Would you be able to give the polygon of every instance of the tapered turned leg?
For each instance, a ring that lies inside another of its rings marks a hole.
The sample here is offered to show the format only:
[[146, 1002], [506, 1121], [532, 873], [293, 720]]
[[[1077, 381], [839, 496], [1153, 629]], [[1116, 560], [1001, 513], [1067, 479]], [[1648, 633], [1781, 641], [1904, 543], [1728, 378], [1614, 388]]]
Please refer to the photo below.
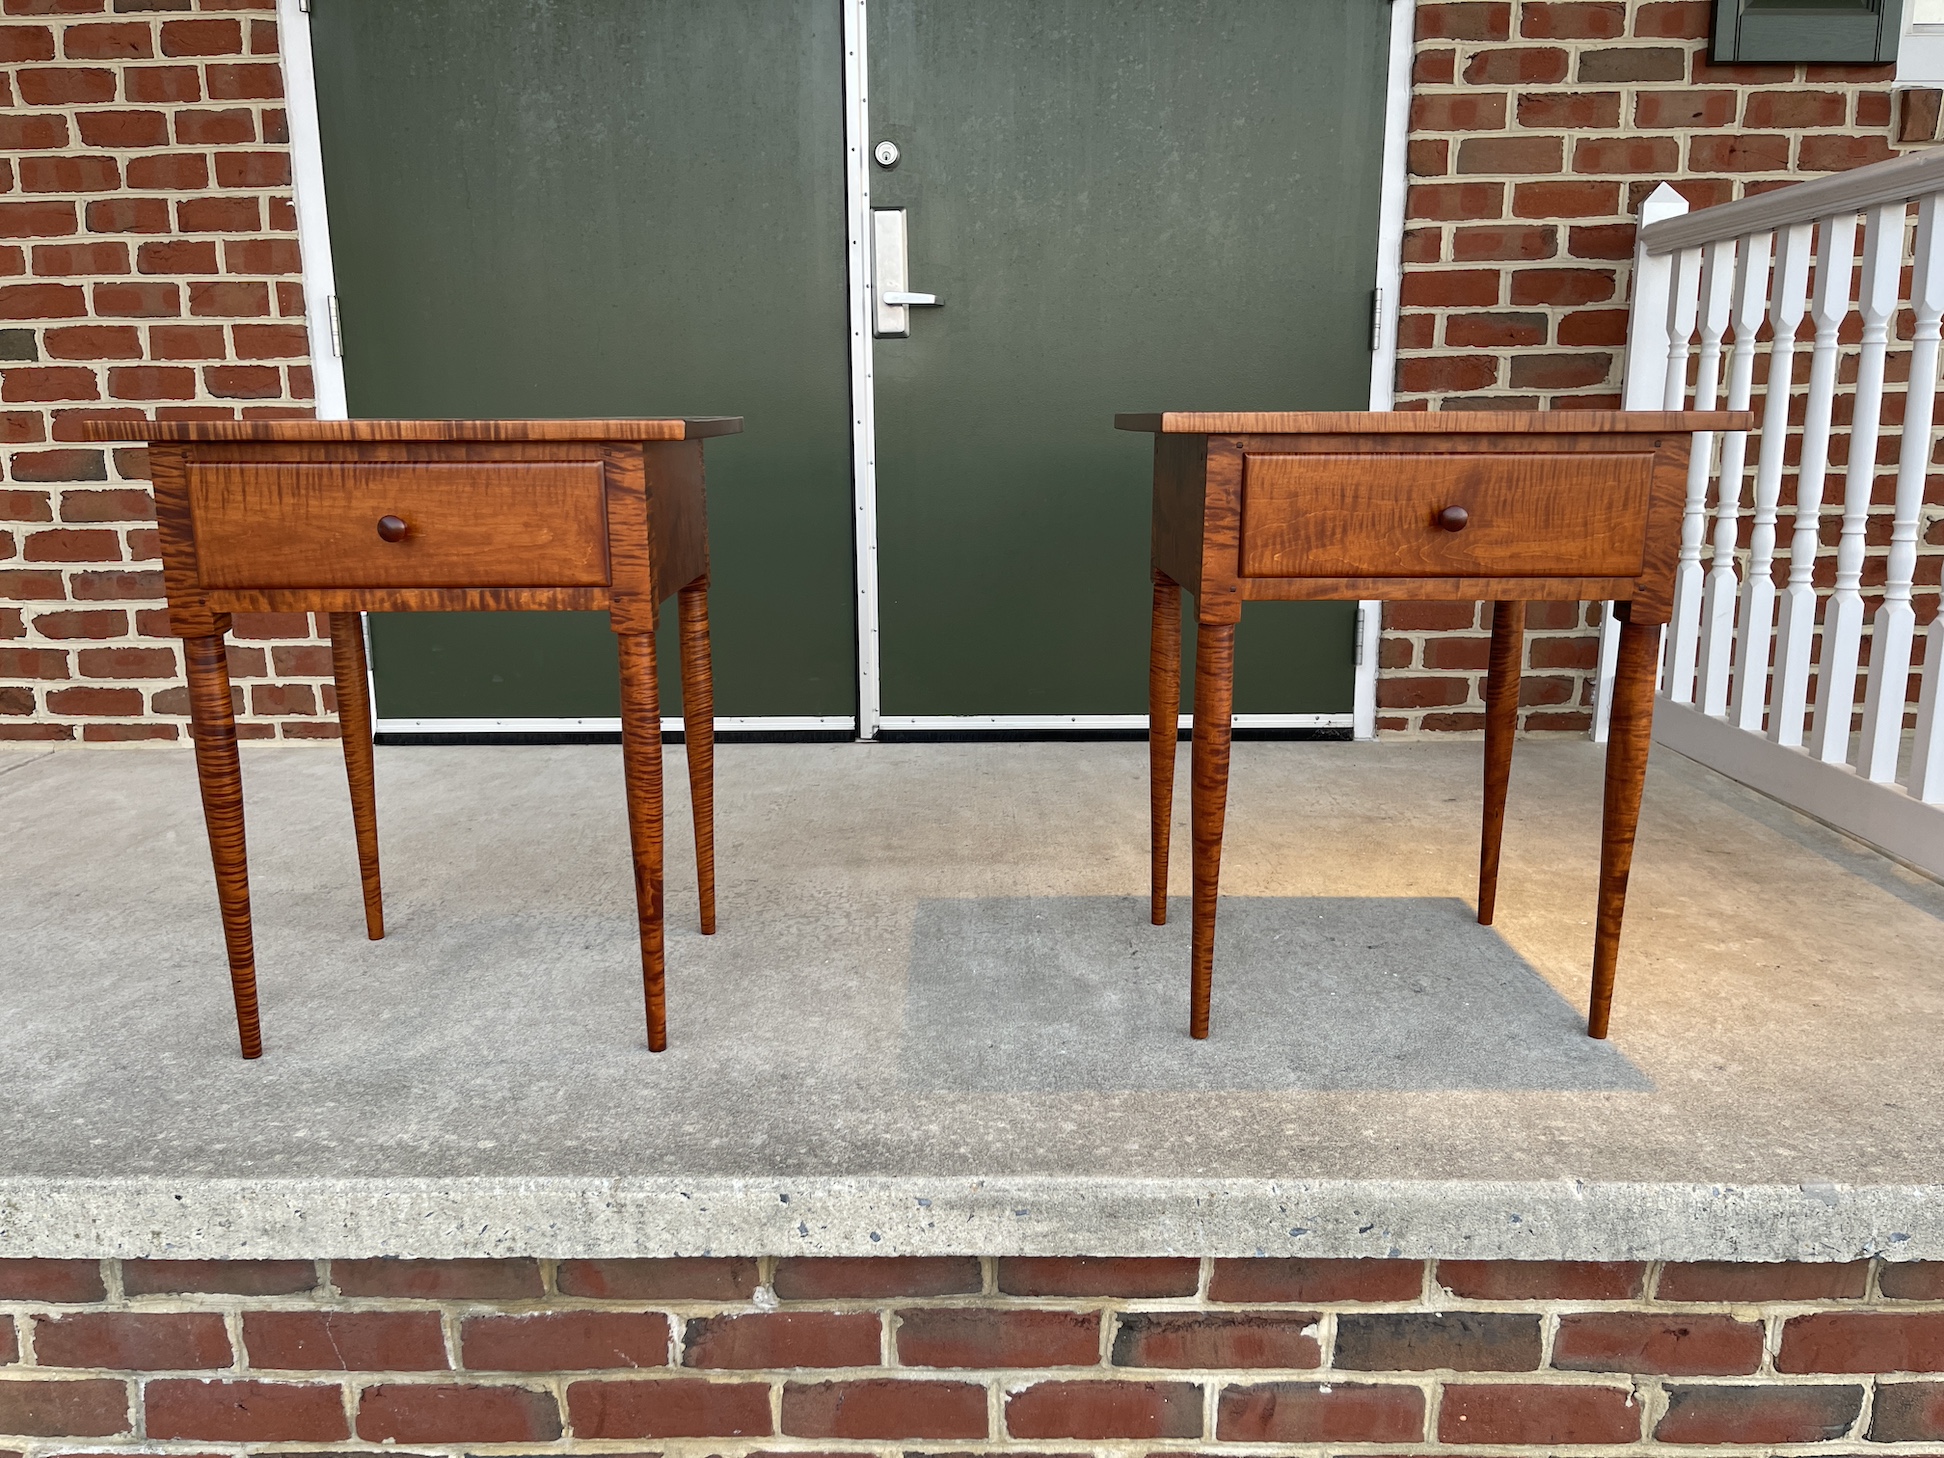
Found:
[[1180, 587], [1158, 571], [1154, 583], [1149, 682], [1151, 823], [1151, 924], [1166, 925], [1172, 801], [1177, 754], [1180, 689], [1181, 626]]
[[1486, 698], [1483, 819], [1477, 903], [1479, 925], [1491, 925], [1494, 916], [1507, 792], [1516, 728], [1526, 607], [1523, 601], [1494, 603]]
[[218, 634], [184, 639], [185, 656], [196, 763], [225, 937], [243, 1058], [256, 1059], [262, 1055], [249, 894], [241, 779], [224, 637]]
[[661, 737], [655, 640], [652, 633], [617, 633], [621, 683], [624, 768], [636, 892], [649, 1048], [658, 1052], [667, 1047], [663, 912], [663, 798]]
[[1191, 1036], [1204, 1040], [1209, 1034], [1213, 949], [1221, 853], [1230, 758], [1234, 624], [1203, 624], [1198, 626], [1191, 766], [1191, 805], [1193, 842]]
[[375, 779], [370, 706], [362, 613], [331, 613], [330, 622], [336, 700], [357, 843], [368, 937], [375, 941], [385, 936], [375, 811]]
[[1607, 1035], [1626, 893], [1650, 747], [1660, 625], [1625, 622], [1620, 629], [1606, 765], [1597, 920], [1588, 1032], [1597, 1039]]
[[705, 575], [680, 591], [678, 598], [687, 769], [691, 795], [700, 906], [700, 930], [705, 935], [713, 934], [716, 926], [713, 783], [713, 689], [707, 606], [708, 579]]

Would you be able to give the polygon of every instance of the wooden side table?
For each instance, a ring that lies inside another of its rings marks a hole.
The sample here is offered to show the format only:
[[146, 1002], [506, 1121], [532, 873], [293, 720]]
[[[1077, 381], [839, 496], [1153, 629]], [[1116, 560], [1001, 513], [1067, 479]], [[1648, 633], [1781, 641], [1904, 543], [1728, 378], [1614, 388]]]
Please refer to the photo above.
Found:
[[1230, 755], [1234, 631], [1245, 600], [1492, 600], [1494, 607], [1486, 702], [1484, 827], [1481, 840], [1478, 921], [1492, 922], [1517, 705], [1526, 601], [1612, 600], [1622, 625], [1610, 724], [1589, 1033], [1601, 1039], [1607, 1032], [1625, 896], [1649, 750], [1660, 627], [1670, 619], [1692, 432], [1749, 428], [1752, 415], [1728, 412], [1180, 413], [1117, 415], [1117, 428], [1155, 434], [1152, 554], [1154, 588], [1150, 673], [1152, 922], [1164, 924], [1179, 692], [1182, 587], [1196, 595], [1197, 627], [1191, 802], [1193, 838], [1191, 1036], [1208, 1037], [1216, 907]]
[[624, 764], [650, 1049], [666, 1048], [663, 915], [662, 763], [655, 634], [661, 601], [678, 593], [685, 724], [704, 934], [714, 932], [712, 683], [707, 620], [708, 559], [702, 439], [741, 431], [740, 418], [585, 421], [460, 421], [92, 422], [89, 439], [148, 441], [171, 630], [184, 644], [197, 766], [220, 903], [244, 1058], [261, 1055], [239, 762], [224, 639], [233, 612], [321, 611], [330, 614], [334, 672], [370, 938], [383, 937], [363, 623], [364, 611], [607, 610], [617, 642], [621, 679]]

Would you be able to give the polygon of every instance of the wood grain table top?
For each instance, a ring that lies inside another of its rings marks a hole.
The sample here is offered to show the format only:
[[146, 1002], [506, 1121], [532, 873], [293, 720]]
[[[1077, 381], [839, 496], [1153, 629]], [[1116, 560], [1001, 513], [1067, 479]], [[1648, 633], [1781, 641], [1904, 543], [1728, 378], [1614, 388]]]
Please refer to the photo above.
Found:
[[1113, 424], [1120, 430], [1167, 435], [1312, 434], [1460, 434], [1473, 436], [1495, 434], [1628, 433], [1750, 429], [1756, 421], [1752, 412], [1575, 411], [1381, 412], [1358, 411], [1224, 412], [1169, 411], [1165, 412], [1116, 414]]
[[398, 419], [233, 421], [96, 420], [81, 423], [84, 438], [92, 440], [145, 440], [154, 442], [512, 442], [603, 441], [673, 441], [741, 433], [741, 417], [670, 418], [511, 420], [402, 420]]

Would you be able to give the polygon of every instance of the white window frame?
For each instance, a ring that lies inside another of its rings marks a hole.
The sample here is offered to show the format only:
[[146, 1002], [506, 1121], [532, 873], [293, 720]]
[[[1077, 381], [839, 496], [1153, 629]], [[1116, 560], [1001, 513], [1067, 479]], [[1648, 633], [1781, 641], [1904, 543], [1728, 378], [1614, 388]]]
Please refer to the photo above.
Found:
[[1895, 86], [1899, 89], [1944, 86], [1944, 4], [1936, 0], [1906, 0], [1896, 64]]

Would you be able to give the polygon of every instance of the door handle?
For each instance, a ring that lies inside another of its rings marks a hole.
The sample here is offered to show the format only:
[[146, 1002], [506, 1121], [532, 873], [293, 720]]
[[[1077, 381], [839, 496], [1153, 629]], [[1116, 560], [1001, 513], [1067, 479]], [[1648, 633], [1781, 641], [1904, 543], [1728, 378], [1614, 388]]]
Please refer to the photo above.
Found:
[[908, 309], [912, 307], [939, 307], [940, 301], [935, 294], [909, 291], [906, 216], [905, 209], [877, 209], [872, 212], [872, 274], [873, 334], [878, 337], [907, 337], [910, 333]]

